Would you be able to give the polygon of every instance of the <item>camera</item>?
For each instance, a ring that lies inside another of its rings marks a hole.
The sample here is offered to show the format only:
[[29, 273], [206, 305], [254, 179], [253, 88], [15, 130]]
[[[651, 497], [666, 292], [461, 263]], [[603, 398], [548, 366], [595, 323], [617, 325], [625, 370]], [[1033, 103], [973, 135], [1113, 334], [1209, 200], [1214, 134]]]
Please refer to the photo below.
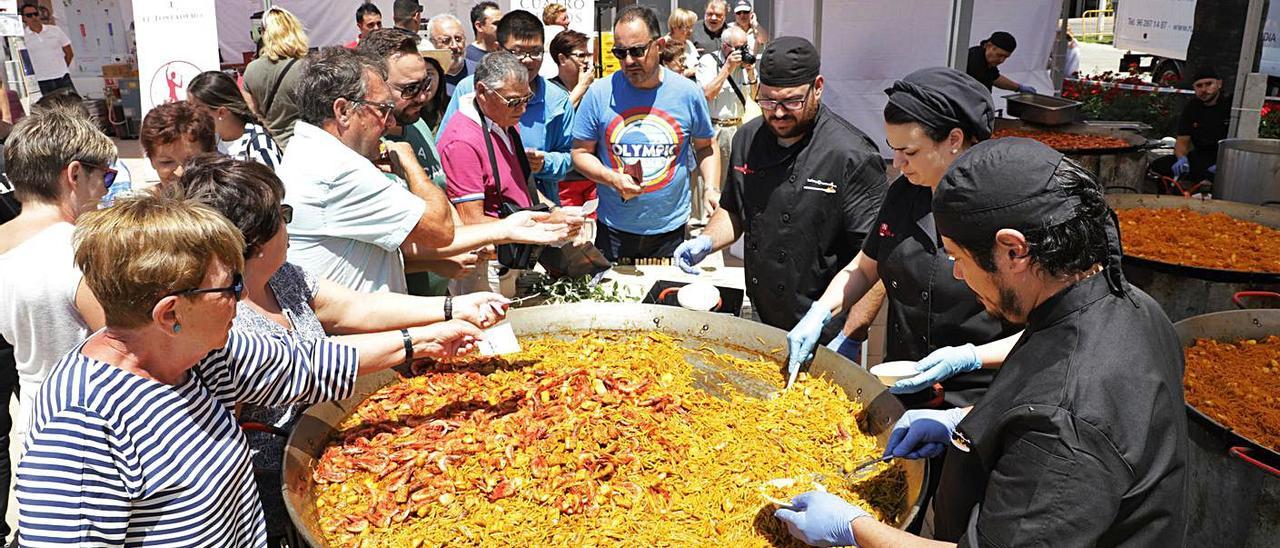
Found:
[[742, 63], [746, 65], [753, 65], [757, 59], [755, 55], [750, 52], [745, 44], [734, 49], [741, 54]]

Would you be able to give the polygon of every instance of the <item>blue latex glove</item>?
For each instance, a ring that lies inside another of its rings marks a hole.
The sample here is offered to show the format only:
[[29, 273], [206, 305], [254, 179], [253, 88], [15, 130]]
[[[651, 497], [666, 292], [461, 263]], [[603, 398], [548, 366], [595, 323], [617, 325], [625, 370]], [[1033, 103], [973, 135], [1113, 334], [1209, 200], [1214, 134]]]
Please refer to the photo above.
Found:
[[1215, 174], [1216, 176], [1216, 164], [1215, 164], [1206, 169], [1209, 174]]
[[706, 235], [701, 235], [696, 238], [683, 242], [674, 252], [673, 257], [674, 263], [687, 273], [692, 274], [700, 274], [695, 266], [703, 260], [711, 253], [713, 245], [712, 239]]
[[896, 458], [918, 459], [935, 457], [944, 453], [954, 434], [957, 426], [966, 414], [962, 407], [945, 410], [908, 410], [895, 424], [884, 453], [886, 456], [891, 454]]
[[958, 347], [943, 347], [934, 351], [915, 364], [915, 369], [921, 373], [911, 378], [901, 380], [890, 387], [890, 392], [896, 394], [905, 394], [917, 392], [956, 375], [976, 370], [982, 368], [974, 344], [966, 344]]
[[789, 353], [788, 362], [788, 378], [786, 386], [790, 387], [794, 382], [800, 367], [812, 359], [823, 329], [832, 316], [831, 312], [824, 306], [816, 301], [808, 311], [787, 335]]
[[1175, 177], [1180, 177], [1188, 174], [1190, 170], [1189, 160], [1186, 156], [1177, 157], [1177, 159], [1170, 169]]
[[783, 522], [792, 536], [808, 545], [815, 546], [858, 546], [850, 523], [856, 519], [870, 516], [866, 511], [828, 492], [815, 490], [798, 495], [791, 500], [792, 508], [779, 508], [773, 515]]
[[1021, 93], [1029, 93], [1033, 94], [1037, 93], [1036, 88], [1029, 85], [1023, 84], [1018, 85], [1018, 91]]

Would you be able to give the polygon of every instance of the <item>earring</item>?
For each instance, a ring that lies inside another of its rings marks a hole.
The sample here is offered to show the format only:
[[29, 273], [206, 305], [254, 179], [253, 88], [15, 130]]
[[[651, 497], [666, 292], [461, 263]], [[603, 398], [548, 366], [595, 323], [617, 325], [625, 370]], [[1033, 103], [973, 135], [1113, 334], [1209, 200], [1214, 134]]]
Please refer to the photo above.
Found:
[[173, 327], [173, 331], [175, 334], [181, 332], [181, 326], [182, 325], [174, 323], [176, 324]]
[[958, 149], [952, 149], [951, 153], [954, 155], [958, 154]]

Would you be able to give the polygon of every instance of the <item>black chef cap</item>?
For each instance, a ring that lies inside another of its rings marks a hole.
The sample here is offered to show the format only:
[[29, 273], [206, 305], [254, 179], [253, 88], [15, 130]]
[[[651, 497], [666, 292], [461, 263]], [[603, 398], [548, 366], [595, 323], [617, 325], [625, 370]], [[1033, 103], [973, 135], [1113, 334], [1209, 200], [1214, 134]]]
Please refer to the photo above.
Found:
[[958, 158], [943, 177], [932, 198], [932, 212], [940, 234], [962, 241], [982, 241], [993, 239], [998, 230], [1008, 228], [1025, 231], [1057, 225], [1072, 218], [1081, 200], [1066, 194], [1054, 176], [1064, 155], [1037, 141], [1024, 138], [999, 138], [979, 143]]
[[932, 67], [918, 70], [895, 82], [891, 88], [885, 90], [890, 102], [924, 125], [936, 128], [961, 127], [968, 136], [972, 136], [981, 141], [989, 138], [992, 134], [994, 119], [994, 107], [991, 93], [974, 78], [962, 72], [946, 67]]
[[1195, 72], [1191, 83], [1204, 79], [1220, 79], [1215, 69], [1211, 66], [1205, 66], [1200, 68]]
[[986, 40], [982, 42], [984, 44], [988, 42], [1011, 53], [1017, 48], [1017, 41], [1013, 35], [1004, 31], [996, 31]]
[[805, 38], [792, 36], [778, 37], [766, 45], [761, 54], [759, 73], [759, 80], [762, 84], [775, 87], [789, 87], [803, 85], [814, 81], [819, 74], [820, 64], [820, 56], [813, 44]]

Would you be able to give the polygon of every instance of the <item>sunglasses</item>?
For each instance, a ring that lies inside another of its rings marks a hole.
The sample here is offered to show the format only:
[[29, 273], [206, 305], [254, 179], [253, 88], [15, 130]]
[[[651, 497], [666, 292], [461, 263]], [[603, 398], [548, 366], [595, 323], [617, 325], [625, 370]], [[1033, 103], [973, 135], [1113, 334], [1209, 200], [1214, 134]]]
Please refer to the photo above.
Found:
[[356, 104], [369, 107], [375, 110], [384, 122], [390, 114], [394, 111], [395, 105], [394, 103], [382, 103], [370, 101], [363, 99], [353, 99], [352, 102]]
[[281, 204], [280, 208], [280, 212], [282, 220], [287, 224], [291, 223], [293, 219], [293, 214], [294, 210], [292, 206], [287, 204]]
[[175, 296], [185, 296], [202, 294], [207, 293], [232, 293], [237, 301], [241, 300], [243, 295], [244, 285], [242, 274], [237, 273], [233, 274], [232, 284], [226, 287], [212, 288], [197, 288], [173, 292], [166, 295], [164, 297]]
[[104, 175], [103, 179], [105, 188], [109, 190], [115, 181], [119, 171], [108, 166], [94, 164], [81, 161], [80, 163], [85, 166], [94, 168], [103, 171]]
[[393, 87], [399, 88], [401, 99], [412, 99], [427, 90], [434, 82], [434, 76], [427, 76], [421, 80], [409, 83], [402, 86], [396, 85]]
[[613, 56], [620, 61], [624, 60], [628, 55], [633, 58], [638, 59], [644, 57], [648, 49], [657, 39], [653, 39], [643, 45], [628, 47], [615, 47], [610, 50]]
[[520, 106], [526, 105], [531, 101], [534, 96], [532, 93], [528, 95], [520, 97], [512, 98], [505, 97], [494, 90], [486, 90], [487, 93], [491, 93], [499, 98], [509, 108], [516, 108]]
[[38, 17], [38, 12], [28, 12], [22, 14], [22, 18], [27, 18]]

